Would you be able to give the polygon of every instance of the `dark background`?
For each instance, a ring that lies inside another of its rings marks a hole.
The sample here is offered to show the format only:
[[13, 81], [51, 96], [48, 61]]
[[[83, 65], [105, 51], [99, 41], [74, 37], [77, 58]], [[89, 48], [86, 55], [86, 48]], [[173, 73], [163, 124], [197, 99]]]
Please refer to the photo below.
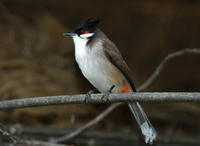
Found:
[[[92, 1], [86, 0], [82, 1], [64, 0], [55, 1], [51, 0], [0, 0], [0, 94], [1, 100], [38, 96], [87, 93], [92, 87], [81, 74], [74, 59], [74, 47], [71, 38], [63, 37], [63, 32], [71, 31], [82, 22], [89, 18], [98, 18], [101, 20], [100, 27], [118, 47], [132, 71], [136, 87], [139, 87], [151, 74], [165, 56], [172, 52], [186, 48], [200, 48], [200, 1], [196, 0], [172, 0], [164, 1], [146, 0], [118, 1], [110, 0]], [[35, 126], [71, 127], [76, 128], [86, 123], [97, 115], [109, 105], [67, 105], [65, 106], [54, 106], [2, 111], [0, 113], [0, 122], [3, 124], [21, 124]], [[162, 133], [196, 135], [200, 132], [200, 108], [198, 103], [153, 103], [148, 104], [142, 104], [156, 129]], [[156, 79], [145, 91], [155, 91], [166, 92], [175, 91], [194, 92], [200, 91], [200, 56], [195, 54], [187, 54], [170, 61], [161, 73]], [[90, 129], [105, 130], [111, 130], [116, 129], [128, 132], [137, 132], [139, 135], [139, 129], [126, 106], [121, 106], [109, 115], [104, 121]], [[75, 117], [75, 123], [71, 124], [72, 117]]]

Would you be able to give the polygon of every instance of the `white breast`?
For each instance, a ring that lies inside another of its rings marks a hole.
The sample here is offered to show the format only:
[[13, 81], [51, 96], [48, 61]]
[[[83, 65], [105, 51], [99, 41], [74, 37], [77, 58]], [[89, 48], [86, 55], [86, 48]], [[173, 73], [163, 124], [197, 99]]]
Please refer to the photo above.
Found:
[[[91, 84], [101, 92], [107, 92], [110, 88], [112, 85], [109, 84], [106, 78], [106, 74], [108, 73], [108, 69], [106, 68], [106, 64], [104, 59], [99, 56], [98, 55], [99, 51], [97, 47], [92, 48], [92, 49], [87, 47], [86, 44], [87, 44], [87, 40], [79, 38], [80, 37], [76, 36], [72, 39], [74, 39], [75, 49], [75, 58], [83, 74]], [[101, 43], [100, 41], [99, 43]]]

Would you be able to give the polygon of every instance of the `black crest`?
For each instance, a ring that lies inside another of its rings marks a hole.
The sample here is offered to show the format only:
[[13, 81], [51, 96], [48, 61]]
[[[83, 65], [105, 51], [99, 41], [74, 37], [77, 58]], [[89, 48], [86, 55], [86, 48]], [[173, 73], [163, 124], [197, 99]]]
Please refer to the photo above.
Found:
[[86, 31], [91, 32], [89, 33], [95, 32], [96, 28], [97, 30], [97, 25], [98, 25], [100, 21], [99, 20], [95, 20], [89, 19], [77, 27], [74, 31], [74, 33], [78, 34], [78, 35], [82, 34]]

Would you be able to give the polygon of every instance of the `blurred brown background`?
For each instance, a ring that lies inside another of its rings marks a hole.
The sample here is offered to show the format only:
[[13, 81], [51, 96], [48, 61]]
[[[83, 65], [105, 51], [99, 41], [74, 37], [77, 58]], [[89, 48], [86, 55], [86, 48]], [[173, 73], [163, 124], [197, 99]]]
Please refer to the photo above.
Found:
[[[136, 87], [139, 87], [151, 74], [165, 56], [172, 52], [186, 48], [200, 48], [200, 1], [196, 0], [179, 0], [157, 1], [152, 0], [112, 1], [103, 0], [99, 1], [91, 1], [87, 0], [83, 1], [63, 0], [56, 1], [50, 0], [0, 0], [0, 94], [1, 100], [38, 96], [87, 93], [92, 87], [81, 74], [74, 60], [74, 47], [71, 38], [66, 38], [62, 36], [63, 32], [70, 31], [82, 22], [91, 17], [101, 19], [100, 28], [107, 34], [110, 39], [116, 43], [132, 71]], [[105, 109], [109, 105], [67, 105], [65, 106], [55, 106], [3, 111], [0, 112], [0, 122], [3, 124], [21, 124], [38, 126], [73, 127], [75, 128], [86, 123]], [[200, 109], [199, 104], [191, 103], [156, 103], [154, 104], [143, 104], [145, 110], [148, 114], [152, 122], [157, 130], [169, 134], [173, 133], [193, 135], [200, 132]], [[200, 55], [188, 54], [170, 61], [158, 77], [145, 91], [183, 91], [188, 92], [193, 91], [200, 91]], [[113, 112], [101, 123], [92, 128], [108, 130], [117, 129], [125, 131], [134, 131], [139, 132], [139, 129], [126, 106], [122, 106]], [[75, 123], [71, 124], [72, 117], [75, 117]]]

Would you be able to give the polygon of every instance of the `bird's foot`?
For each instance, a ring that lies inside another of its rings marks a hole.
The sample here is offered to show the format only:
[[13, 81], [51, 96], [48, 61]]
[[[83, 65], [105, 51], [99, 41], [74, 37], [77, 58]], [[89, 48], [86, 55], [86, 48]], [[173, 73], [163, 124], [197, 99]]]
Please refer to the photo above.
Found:
[[104, 94], [102, 97], [102, 98], [104, 101], [108, 101], [109, 99], [108, 98], [110, 94], [115, 86], [116, 85], [112, 85], [110, 89], [105, 93]]
[[89, 102], [91, 99], [91, 94], [95, 93], [97, 90], [98, 89], [91, 89], [93, 90], [89, 90], [86, 95], [85, 98], [85, 103], [89, 103]]

